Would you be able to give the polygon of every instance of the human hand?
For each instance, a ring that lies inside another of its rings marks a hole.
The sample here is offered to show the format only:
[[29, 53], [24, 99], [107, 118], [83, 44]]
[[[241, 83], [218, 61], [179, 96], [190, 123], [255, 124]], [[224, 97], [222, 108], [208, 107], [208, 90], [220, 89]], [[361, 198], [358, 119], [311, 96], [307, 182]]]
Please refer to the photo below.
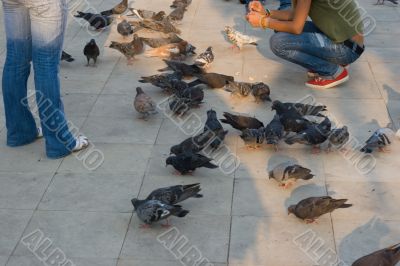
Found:
[[251, 12], [247, 14], [246, 18], [250, 24], [254, 27], [262, 27], [262, 23], [261, 23], [263, 18], [267, 16], [265, 15], [263, 15], [257, 12]]
[[256, 12], [261, 14], [262, 15], [267, 15], [267, 13], [260, 1], [254, 0], [249, 3], [249, 8], [250, 12]]

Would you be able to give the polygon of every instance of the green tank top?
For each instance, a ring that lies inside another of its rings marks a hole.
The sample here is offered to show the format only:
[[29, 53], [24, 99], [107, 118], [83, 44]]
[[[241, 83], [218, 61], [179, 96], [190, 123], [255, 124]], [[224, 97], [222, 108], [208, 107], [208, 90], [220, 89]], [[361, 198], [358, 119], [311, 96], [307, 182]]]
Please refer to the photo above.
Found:
[[354, 36], [354, 35], [363, 33], [363, 23], [359, 5], [353, 0], [312, 0], [309, 15], [315, 25], [333, 41], [336, 42], [342, 42]]

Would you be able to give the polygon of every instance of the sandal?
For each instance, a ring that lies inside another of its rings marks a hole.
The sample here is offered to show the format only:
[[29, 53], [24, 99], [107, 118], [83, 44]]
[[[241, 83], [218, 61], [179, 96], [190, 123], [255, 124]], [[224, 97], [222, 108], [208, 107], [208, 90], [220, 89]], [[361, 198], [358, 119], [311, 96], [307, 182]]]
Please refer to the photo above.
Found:
[[89, 141], [87, 137], [83, 135], [79, 135], [76, 139], [76, 144], [74, 148], [73, 147], [72, 152], [77, 152], [82, 150], [88, 147], [89, 145]]

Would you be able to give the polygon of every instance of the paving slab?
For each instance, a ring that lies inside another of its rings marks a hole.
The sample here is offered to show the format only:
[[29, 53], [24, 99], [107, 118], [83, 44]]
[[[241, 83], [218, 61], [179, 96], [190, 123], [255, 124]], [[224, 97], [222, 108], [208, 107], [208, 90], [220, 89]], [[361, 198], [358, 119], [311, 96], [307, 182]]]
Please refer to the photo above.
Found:
[[[158, 224], [154, 225], [151, 231], [139, 228], [141, 223], [134, 214], [121, 253], [121, 258], [126, 259], [134, 259], [145, 260], [152, 257], [156, 254], [159, 260], [170, 260], [175, 259], [174, 250], [179, 257], [192, 247], [196, 247], [201, 253], [205, 257], [210, 261], [223, 263], [226, 262], [228, 251], [229, 237], [230, 217], [223, 215], [211, 215], [199, 216], [190, 214], [183, 218], [178, 218], [172, 217], [171, 222], [173, 225], [172, 229], [165, 229]], [[189, 241], [184, 245], [180, 244], [185, 237]], [[174, 242], [177, 250], [172, 249]], [[175, 243], [173, 239], [180, 240]], [[170, 233], [161, 235], [167, 231]], [[166, 237], [170, 234], [171, 238]], [[159, 243], [157, 238], [161, 239]], [[161, 243], [166, 243], [165, 246]]]
[[6, 256], [1, 256], [0, 254], [0, 264], [1, 266], [5, 266], [8, 259], [8, 257]]
[[26, 173], [4, 172], [0, 172], [0, 208], [9, 209], [17, 209], [34, 210], [37, 206], [45, 191], [54, 175], [53, 173]]
[[38, 209], [42, 210], [69, 211], [84, 211], [99, 212], [103, 211], [112, 212], [131, 212], [132, 210], [130, 199], [137, 196], [142, 182], [142, 175], [128, 174], [130, 175], [106, 174], [81, 174], [83, 173], [75, 174], [68, 173], [64, 174], [57, 174], [42, 199]]
[[0, 209], [0, 232], [1, 230], [0, 239], [0, 256], [7, 257], [12, 253], [20, 238], [32, 215], [32, 211], [26, 210], [18, 210], [4, 209]]
[[[36, 211], [31, 220], [24, 233], [25, 236], [39, 229], [42, 231], [44, 236], [52, 240], [53, 245], [61, 249], [68, 257], [113, 259], [117, 258], [123, 242], [131, 214], [98, 212], [75, 212], [55, 211], [51, 212], [45, 211]], [[30, 254], [30, 250], [20, 243], [12, 255], [26, 256]]]
[[[22, 265], [27, 266], [43, 266], [45, 262], [46, 263], [50, 263], [51, 261], [47, 261], [45, 257], [42, 261], [37, 257], [33, 255], [29, 255], [31, 256], [11, 256], [7, 264], [7, 266], [18, 266]], [[116, 266], [117, 260], [115, 259], [97, 259], [77, 258], [67, 257], [66, 260], [70, 260], [73, 264], [73, 265], [80, 266]]]
[[[233, 216], [232, 221], [231, 242], [229, 256], [229, 262], [233, 265], [237, 264], [250, 265], [288, 265], [292, 266], [299, 265], [314, 265], [316, 264], [300, 247], [304, 248], [302, 240], [307, 236], [313, 236], [305, 242], [320, 239], [325, 250], [334, 249], [333, 234], [330, 219], [326, 217], [321, 218], [319, 224], [307, 225], [293, 217], [290, 219], [278, 217]], [[289, 250], [291, 256], [287, 256]]]

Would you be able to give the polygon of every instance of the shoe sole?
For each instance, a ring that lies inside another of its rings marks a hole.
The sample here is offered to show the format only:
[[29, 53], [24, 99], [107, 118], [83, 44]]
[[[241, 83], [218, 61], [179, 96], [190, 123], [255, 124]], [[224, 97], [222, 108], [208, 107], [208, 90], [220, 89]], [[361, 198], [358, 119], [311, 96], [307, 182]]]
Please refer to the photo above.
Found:
[[[319, 74], [315, 72], [312, 72], [308, 71], [307, 74], [307, 76], [309, 79], [310, 80], [314, 78], [319, 76]], [[345, 65], [347, 66], [342, 66], [348, 71], [349, 71], [350, 65]]]
[[331, 83], [324, 86], [320, 86], [314, 85], [307, 83], [305, 83], [306, 86], [313, 89], [328, 89], [334, 87], [343, 83], [347, 81], [348, 81], [349, 78], [348, 74], [347, 76], [337, 81]]

